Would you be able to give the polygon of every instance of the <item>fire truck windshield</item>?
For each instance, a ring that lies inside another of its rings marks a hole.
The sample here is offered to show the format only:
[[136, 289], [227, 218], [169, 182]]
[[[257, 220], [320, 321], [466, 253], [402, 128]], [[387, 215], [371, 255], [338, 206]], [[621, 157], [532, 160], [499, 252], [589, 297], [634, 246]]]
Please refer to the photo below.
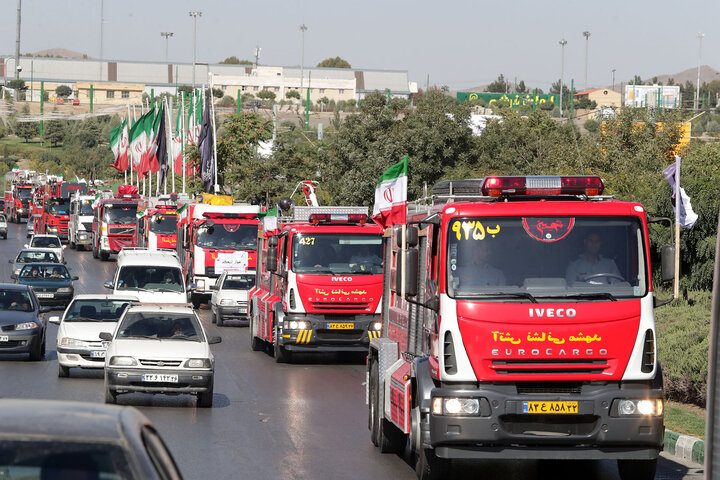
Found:
[[215, 223], [211, 227], [204, 223], [198, 227], [196, 245], [202, 248], [225, 249], [256, 249], [257, 225], [248, 224], [224, 223]]
[[351, 274], [381, 274], [383, 249], [381, 235], [377, 234], [365, 234], [303, 233], [293, 235], [292, 248], [292, 269], [297, 273]]
[[600, 217], [577, 216], [573, 217], [470, 217], [451, 219], [447, 236], [447, 290], [450, 297], [505, 300], [509, 298], [536, 301], [556, 301], [560, 297], [566, 301], [615, 300], [619, 298], [636, 298], [646, 295], [648, 288], [647, 272], [642, 225], [636, 217]]
[[137, 220], [137, 206], [134, 202], [133, 204], [111, 204], [105, 205], [105, 212], [103, 220], [108, 224], [121, 224], [123, 225], [136, 224]]
[[69, 212], [69, 199], [53, 199], [48, 201], [49, 213], [56, 215], [67, 215]]
[[80, 202], [79, 209], [79, 215], [93, 215], [92, 200], [84, 200]]
[[156, 234], [160, 234], [169, 235], [177, 233], [177, 215], [171, 214], [157, 213], [152, 216], [149, 223], [150, 227], [150, 231]]
[[24, 200], [29, 199], [31, 198], [32, 194], [32, 188], [19, 188], [15, 191], [17, 192], [17, 197]]

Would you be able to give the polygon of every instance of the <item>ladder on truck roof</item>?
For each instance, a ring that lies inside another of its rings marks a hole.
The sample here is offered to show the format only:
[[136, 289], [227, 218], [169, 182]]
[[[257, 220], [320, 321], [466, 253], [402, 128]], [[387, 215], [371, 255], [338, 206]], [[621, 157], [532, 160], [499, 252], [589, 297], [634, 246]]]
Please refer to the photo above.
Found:
[[283, 216], [279, 216], [278, 221], [283, 224], [294, 223], [309, 223], [311, 214], [361, 214], [368, 215], [368, 207], [360, 206], [319, 206], [315, 207], [311, 206], [295, 206], [290, 215]]

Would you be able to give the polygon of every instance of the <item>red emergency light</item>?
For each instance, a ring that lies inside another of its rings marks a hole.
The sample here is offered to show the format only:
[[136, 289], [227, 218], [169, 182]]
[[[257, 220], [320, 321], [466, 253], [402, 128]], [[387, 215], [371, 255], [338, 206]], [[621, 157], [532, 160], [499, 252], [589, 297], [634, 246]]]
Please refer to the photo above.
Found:
[[240, 219], [257, 219], [257, 213], [234, 213], [212, 212], [203, 212], [203, 217], [210, 219], [221, 219], [225, 218]]
[[314, 224], [327, 223], [359, 224], [362, 225], [368, 221], [368, 216], [365, 214], [333, 214], [327, 213], [321, 214], [318, 213], [309, 215], [309, 221]]
[[604, 184], [600, 176], [494, 176], [485, 178], [481, 190], [483, 195], [492, 197], [532, 195], [581, 195], [594, 196], [601, 195], [604, 191]]

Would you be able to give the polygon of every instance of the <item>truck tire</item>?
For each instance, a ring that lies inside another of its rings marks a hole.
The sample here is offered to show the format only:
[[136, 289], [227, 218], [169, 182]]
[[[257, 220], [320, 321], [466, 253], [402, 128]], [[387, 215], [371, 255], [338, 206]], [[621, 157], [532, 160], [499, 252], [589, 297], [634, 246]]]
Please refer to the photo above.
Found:
[[92, 248], [92, 254], [93, 258], [97, 259], [98, 257], [98, 253], [96, 248], [95, 243], [93, 243]]
[[450, 464], [449, 460], [440, 458], [436, 456], [433, 449], [428, 449], [422, 448], [417, 453], [416, 474], [419, 480], [440, 480], [449, 476]]
[[483, 183], [483, 179], [464, 179], [466, 180], [438, 181], [433, 187], [432, 193], [435, 195], [450, 195], [452, 190], [452, 195], [481, 195], [481, 188]]
[[69, 244], [70, 248], [72, 249], [76, 249], [77, 246], [76, 243], [71, 240], [70, 239]]
[[107, 252], [101, 251], [99, 253], [99, 257], [101, 261], [108, 261], [110, 256], [111, 255]]
[[279, 338], [277, 325], [274, 330], [273, 341], [273, 350], [274, 356], [276, 363], [291, 363], [291, 353], [287, 351], [284, 347], [279, 344]]
[[396, 426], [382, 416], [383, 407], [380, 403], [379, 388], [380, 390], [378, 365], [377, 362], [373, 362], [371, 373], [371, 396], [370, 400], [371, 404], [375, 408], [371, 408], [372, 416], [372, 425], [371, 434], [374, 434], [373, 444], [380, 448], [381, 453], [398, 453], [404, 450], [406, 443], [406, 436]]
[[655, 476], [657, 465], [657, 459], [651, 460], [617, 460], [618, 470], [621, 480], [652, 480]]
[[368, 387], [369, 391], [368, 420], [368, 425], [370, 432], [371, 443], [375, 446], [379, 446], [378, 437], [378, 431], [379, 417], [377, 409], [378, 401], [378, 380], [376, 363], [373, 359], [370, 364], [370, 368], [369, 383]]
[[251, 351], [261, 351], [264, 347], [264, 343], [261, 339], [256, 336], [255, 326], [255, 322], [251, 313], [249, 326], [250, 340]]

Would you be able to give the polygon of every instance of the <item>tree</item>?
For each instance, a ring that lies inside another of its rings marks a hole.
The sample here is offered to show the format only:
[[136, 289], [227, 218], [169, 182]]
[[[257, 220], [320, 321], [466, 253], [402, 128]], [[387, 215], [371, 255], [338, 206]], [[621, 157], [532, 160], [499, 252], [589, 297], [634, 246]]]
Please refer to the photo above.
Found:
[[102, 128], [99, 122], [96, 118], [91, 117], [81, 122], [75, 126], [75, 130], [68, 136], [67, 140], [70, 144], [83, 149], [93, 149], [103, 142], [107, 142], [107, 138], [102, 136]]
[[56, 95], [60, 98], [65, 98], [69, 97], [72, 93], [72, 88], [66, 85], [59, 85], [56, 89]]
[[65, 121], [61, 120], [52, 120], [45, 122], [43, 132], [43, 140], [47, 142], [51, 143], [52, 146], [56, 146], [64, 141], [66, 137], [67, 133], [67, 127]]
[[527, 92], [527, 88], [523, 80], [521, 80], [518, 84], [516, 88], [516, 92], [519, 93], [525, 93]]
[[[561, 81], [560, 79], [556, 82], [552, 83], [551, 87], [549, 91], [550, 94], [558, 94], [560, 91], [560, 87]], [[563, 99], [567, 99], [568, 96], [570, 92], [568, 86], [567, 88], [567, 83], [563, 82], [562, 89]], [[562, 102], [565, 103], [567, 102]]]
[[265, 89], [259, 92], [258, 91], [257, 97], [264, 100], [268, 100], [272, 101], [276, 98], [276, 94], [273, 91]]
[[7, 87], [13, 89], [17, 91], [17, 100], [25, 100], [26, 96], [25, 97], [25, 92], [28, 88], [26, 85], [24, 80], [20, 79], [14, 79], [7, 82]]
[[300, 98], [300, 94], [298, 90], [292, 89], [286, 91], [285, 96], [288, 99], [294, 99], [292, 98], [299, 100]]
[[500, 74], [496, 80], [488, 85], [485, 90], [486, 92], [499, 93], [505, 93], [509, 91], [510, 87], [509, 82], [506, 81], [503, 74]]
[[317, 100], [321, 107], [321, 111], [324, 111], [324, 108], [330, 103], [330, 99], [326, 96], [324, 96]]
[[186, 93], [185, 94], [185, 98], [189, 98], [192, 94], [193, 90], [194, 90], [192, 86], [186, 85], [182, 85], [178, 87], [178, 96], [182, 92]]
[[254, 63], [250, 61], [245, 59], [241, 60], [239, 59], [235, 56], [231, 56], [229, 57], [228, 57], [224, 60], [218, 63], [223, 64], [236, 64], [251, 65]]
[[[32, 122], [20, 121], [16, 118], [13, 124], [13, 133], [19, 137], [24, 139], [26, 143], [31, 139], [36, 137], [38, 133], [39, 128], [39, 124], [36, 122]], [[29, 114], [29, 106], [26, 104], [21, 111], [22, 114], [27, 115]]]
[[326, 68], [347, 68], [347, 69], [351, 68], [350, 63], [338, 56], [334, 58], [328, 58], [324, 60], [317, 64], [317, 67]]

